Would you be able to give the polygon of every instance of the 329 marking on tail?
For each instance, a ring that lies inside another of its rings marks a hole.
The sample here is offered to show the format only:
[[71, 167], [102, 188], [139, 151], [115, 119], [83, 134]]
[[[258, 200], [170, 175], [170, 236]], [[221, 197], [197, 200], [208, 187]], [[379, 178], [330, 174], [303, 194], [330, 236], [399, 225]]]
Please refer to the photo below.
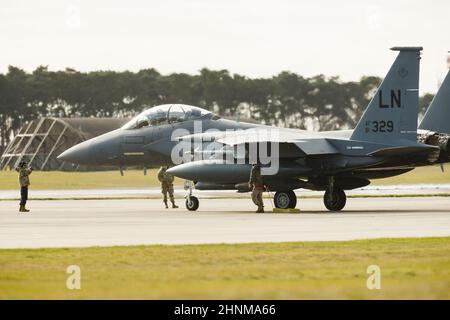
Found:
[[386, 120], [382, 120], [378, 121], [379, 120], [375, 121], [366, 121], [365, 126], [365, 131], [366, 133], [370, 132], [379, 133], [393, 132], [394, 128], [394, 122], [390, 120], [384, 121]]

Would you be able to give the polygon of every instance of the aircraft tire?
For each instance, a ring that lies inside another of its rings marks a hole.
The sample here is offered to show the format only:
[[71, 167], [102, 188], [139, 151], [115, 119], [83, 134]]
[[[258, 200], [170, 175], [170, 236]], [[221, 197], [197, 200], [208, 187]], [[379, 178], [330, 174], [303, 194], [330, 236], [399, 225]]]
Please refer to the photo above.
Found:
[[196, 211], [199, 207], [199, 200], [198, 198], [194, 196], [190, 196], [190, 199], [186, 199], [186, 208], [190, 211]]
[[297, 198], [293, 190], [288, 190], [286, 191], [277, 191], [274, 196], [274, 204], [276, 208], [286, 209], [291, 208], [295, 208], [297, 203]]
[[332, 211], [338, 211], [342, 210], [345, 206], [346, 202], [346, 195], [343, 189], [334, 189], [333, 193], [328, 190], [325, 193], [323, 198], [325, 207], [329, 210]]

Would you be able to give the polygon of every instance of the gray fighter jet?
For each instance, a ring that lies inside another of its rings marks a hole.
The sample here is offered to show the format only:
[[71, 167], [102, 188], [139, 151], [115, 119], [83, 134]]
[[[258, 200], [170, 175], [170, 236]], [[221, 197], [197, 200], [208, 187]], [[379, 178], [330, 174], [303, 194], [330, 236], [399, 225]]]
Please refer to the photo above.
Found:
[[[448, 161], [448, 152], [434, 139], [417, 140], [418, 88], [420, 52], [423, 48], [403, 47], [393, 49], [400, 53], [357, 126], [354, 130], [345, 130], [313, 133], [302, 130], [277, 128], [261, 125], [225, 120], [204, 109], [180, 104], [157, 106], [144, 111], [121, 128], [79, 144], [62, 153], [58, 158], [64, 161], [87, 165], [117, 166], [121, 168], [128, 166], [138, 166], [151, 167], [163, 165], [176, 166], [168, 170], [173, 174], [194, 182], [197, 190], [237, 190], [243, 192], [249, 191], [247, 183], [250, 170], [250, 163], [258, 160], [249, 158], [249, 150], [263, 148], [262, 143], [276, 143], [278, 147], [277, 171], [265, 176], [265, 182], [269, 190], [275, 192], [275, 206], [282, 208], [296, 207], [296, 198], [293, 190], [300, 188], [325, 191], [324, 202], [328, 210], [339, 211], [345, 206], [346, 198], [344, 191], [368, 185], [371, 179], [390, 177], [410, 171], [415, 167], [435, 163], [439, 158]], [[198, 199], [191, 195], [186, 202], [187, 209], [194, 210], [198, 207]], [[262, 139], [258, 132], [277, 131], [276, 139]], [[181, 141], [191, 141], [189, 148], [174, 153]], [[429, 128], [422, 136], [430, 137]]]
[[238, 122], [224, 119], [204, 109], [194, 106], [178, 104], [170, 104], [152, 107], [144, 111], [132, 119], [121, 128], [83, 142], [72, 147], [57, 156], [60, 160], [76, 164], [98, 166], [116, 166], [121, 168], [129, 166], [137, 166], [154, 167], [164, 165], [172, 166], [171, 154], [172, 150], [177, 143], [176, 133], [186, 134], [211, 130], [246, 129], [257, 126], [250, 123]]
[[[252, 128], [231, 134], [217, 133], [214, 137], [215, 143], [222, 143], [224, 148], [235, 150], [243, 144], [246, 156], [252, 145], [273, 142], [278, 143], [278, 168], [275, 174], [264, 175], [266, 187], [275, 192], [274, 201], [276, 208], [292, 208], [296, 206], [297, 199], [293, 190], [300, 188], [325, 191], [324, 204], [328, 210], [337, 211], [343, 209], [346, 203], [346, 196], [344, 191], [368, 185], [371, 179], [384, 178], [399, 175], [414, 169], [415, 167], [435, 163], [440, 159], [449, 161], [448, 136], [440, 143], [433, 141], [418, 142], [417, 128], [418, 118], [418, 92], [420, 52], [423, 48], [411, 47], [397, 47], [391, 49], [399, 52], [398, 56], [365, 112], [354, 130], [312, 133], [290, 129], [277, 129], [276, 138], [265, 138], [257, 133], [261, 128]], [[236, 150], [234, 163], [219, 157], [185, 163], [169, 169], [170, 173], [182, 178], [195, 181], [197, 188], [201, 189], [205, 186], [210, 189], [214, 187], [249, 191], [245, 182], [248, 181], [251, 159], [243, 157], [248, 163], [239, 163], [239, 156]], [[199, 134], [179, 138], [186, 138], [203, 140], [205, 134]], [[430, 115], [426, 115], [423, 129], [427, 128]], [[429, 129], [444, 130], [445, 120], [443, 126]], [[435, 100], [439, 102], [439, 94]], [[430, 108], [430, 114], [435, 113]]]

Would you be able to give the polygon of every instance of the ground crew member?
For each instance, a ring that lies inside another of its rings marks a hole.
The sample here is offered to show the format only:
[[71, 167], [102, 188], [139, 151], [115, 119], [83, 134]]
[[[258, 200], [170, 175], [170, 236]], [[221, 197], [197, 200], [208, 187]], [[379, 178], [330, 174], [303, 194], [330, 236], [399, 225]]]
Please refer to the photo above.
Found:
[[161, 167], [158, 173], [158, 180], [160, 181], [161, 185], [161, 191], [163, 195], [163, 201], [165, 205], [166, 208], [168, 208], [167, 199], [167, 193], [169, 193], [169, 197], [172, 204], [172, 208], [177, 208], [179, 207], [175, 204], [174, 197], [173, 192], [174, 194], [173, 183], [174, 179], [173, 175], [167, 173], [167, 166], [162, 166], [164, 167]]
[[256, 163], [252, 165], [252, 166], [249, 183], [250, 188], [252, 188], [252, 200], [257, 207], [256, 213], [263, 213], [264, 211], [264, 206], [262, 196], [264, 189], [264, 185], [261, 173], [261, 167], [259, 163]]
[[20, 207], [19, 212], [27, 212], [31, 211], [25, 208], [28, 197], [28, 188], [30, 184], [29, 176], [33, 170], [32, 168], [28, 167], [27, 163], [23, 160], [16, 169], [16, 170], [19, 174], [19, 182], [21, 189], [21, 196]]

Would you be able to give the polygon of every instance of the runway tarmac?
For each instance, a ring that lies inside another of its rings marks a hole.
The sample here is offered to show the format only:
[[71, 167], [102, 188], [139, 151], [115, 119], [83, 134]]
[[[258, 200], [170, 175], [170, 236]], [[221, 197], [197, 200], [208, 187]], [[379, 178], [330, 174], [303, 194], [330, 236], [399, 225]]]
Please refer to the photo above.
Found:
[[[31, 199], [75, 199], [98, 198], [132, 198], [155, 197], [160, 197], [161, 194], [160, 187], [153, 187], [151, 188], [124, 188], [92, 189], [56, 190], [36, 190], [31, 188], [29, 195]], [[415, 194], [419, 195], [428, 194], [450, 194], [450, 184], [424, 184], [420, 185], [393, 185], [381, 186], [371, 185], [361, 188], [346, 191], [348, 196], [356, 195], [360, 196], [373, 195], [402, 195], [406, 194], [411, 195]], [[249, 198], [249, 193], [238, 193], [235, 191], [205, 191], [195, 190], [195, 194], [203, 198], [220, 197], [235, 197]], [[0, 199], [18, 199], [20, 196], [20, 190], [17, 189], [13, 190], [0, 190]], [[294, 192], [299, 196], [322, 196], [324, 191], [314, 191], [303, 189], [299, 189]], [[175, 187], [175, 195], [182, 198], [187, 193], [180, 187]]]
[[[298, 207], [303, 211], [299, 214], [257, 214], [253, 212], [255, 208], [250, 199], [201, 199], [199, 212], [188, 212], [179, 199], [180, 209], [163, 209], [161, 200], [74, 200], [30, 201], [29, 206], [33, 211], [29, 213], [17, 213], [18, 205], [15, 201], [0, 201], [0, 248], [76, 247], [122, 245], [159, 244], [245, 243], [254, 242], [311, 241], [346, 240], [392, 237], [415, 237], [450, 236], [450, 197], [422, 197], [418, 198], [349, 198], [344, 212], [338, 213], [331, 213], [325, 210], [321, 199], [299, 199]], [[266, 209], [270, 212], [271, 206], [269, 200], [265, 200]]]

